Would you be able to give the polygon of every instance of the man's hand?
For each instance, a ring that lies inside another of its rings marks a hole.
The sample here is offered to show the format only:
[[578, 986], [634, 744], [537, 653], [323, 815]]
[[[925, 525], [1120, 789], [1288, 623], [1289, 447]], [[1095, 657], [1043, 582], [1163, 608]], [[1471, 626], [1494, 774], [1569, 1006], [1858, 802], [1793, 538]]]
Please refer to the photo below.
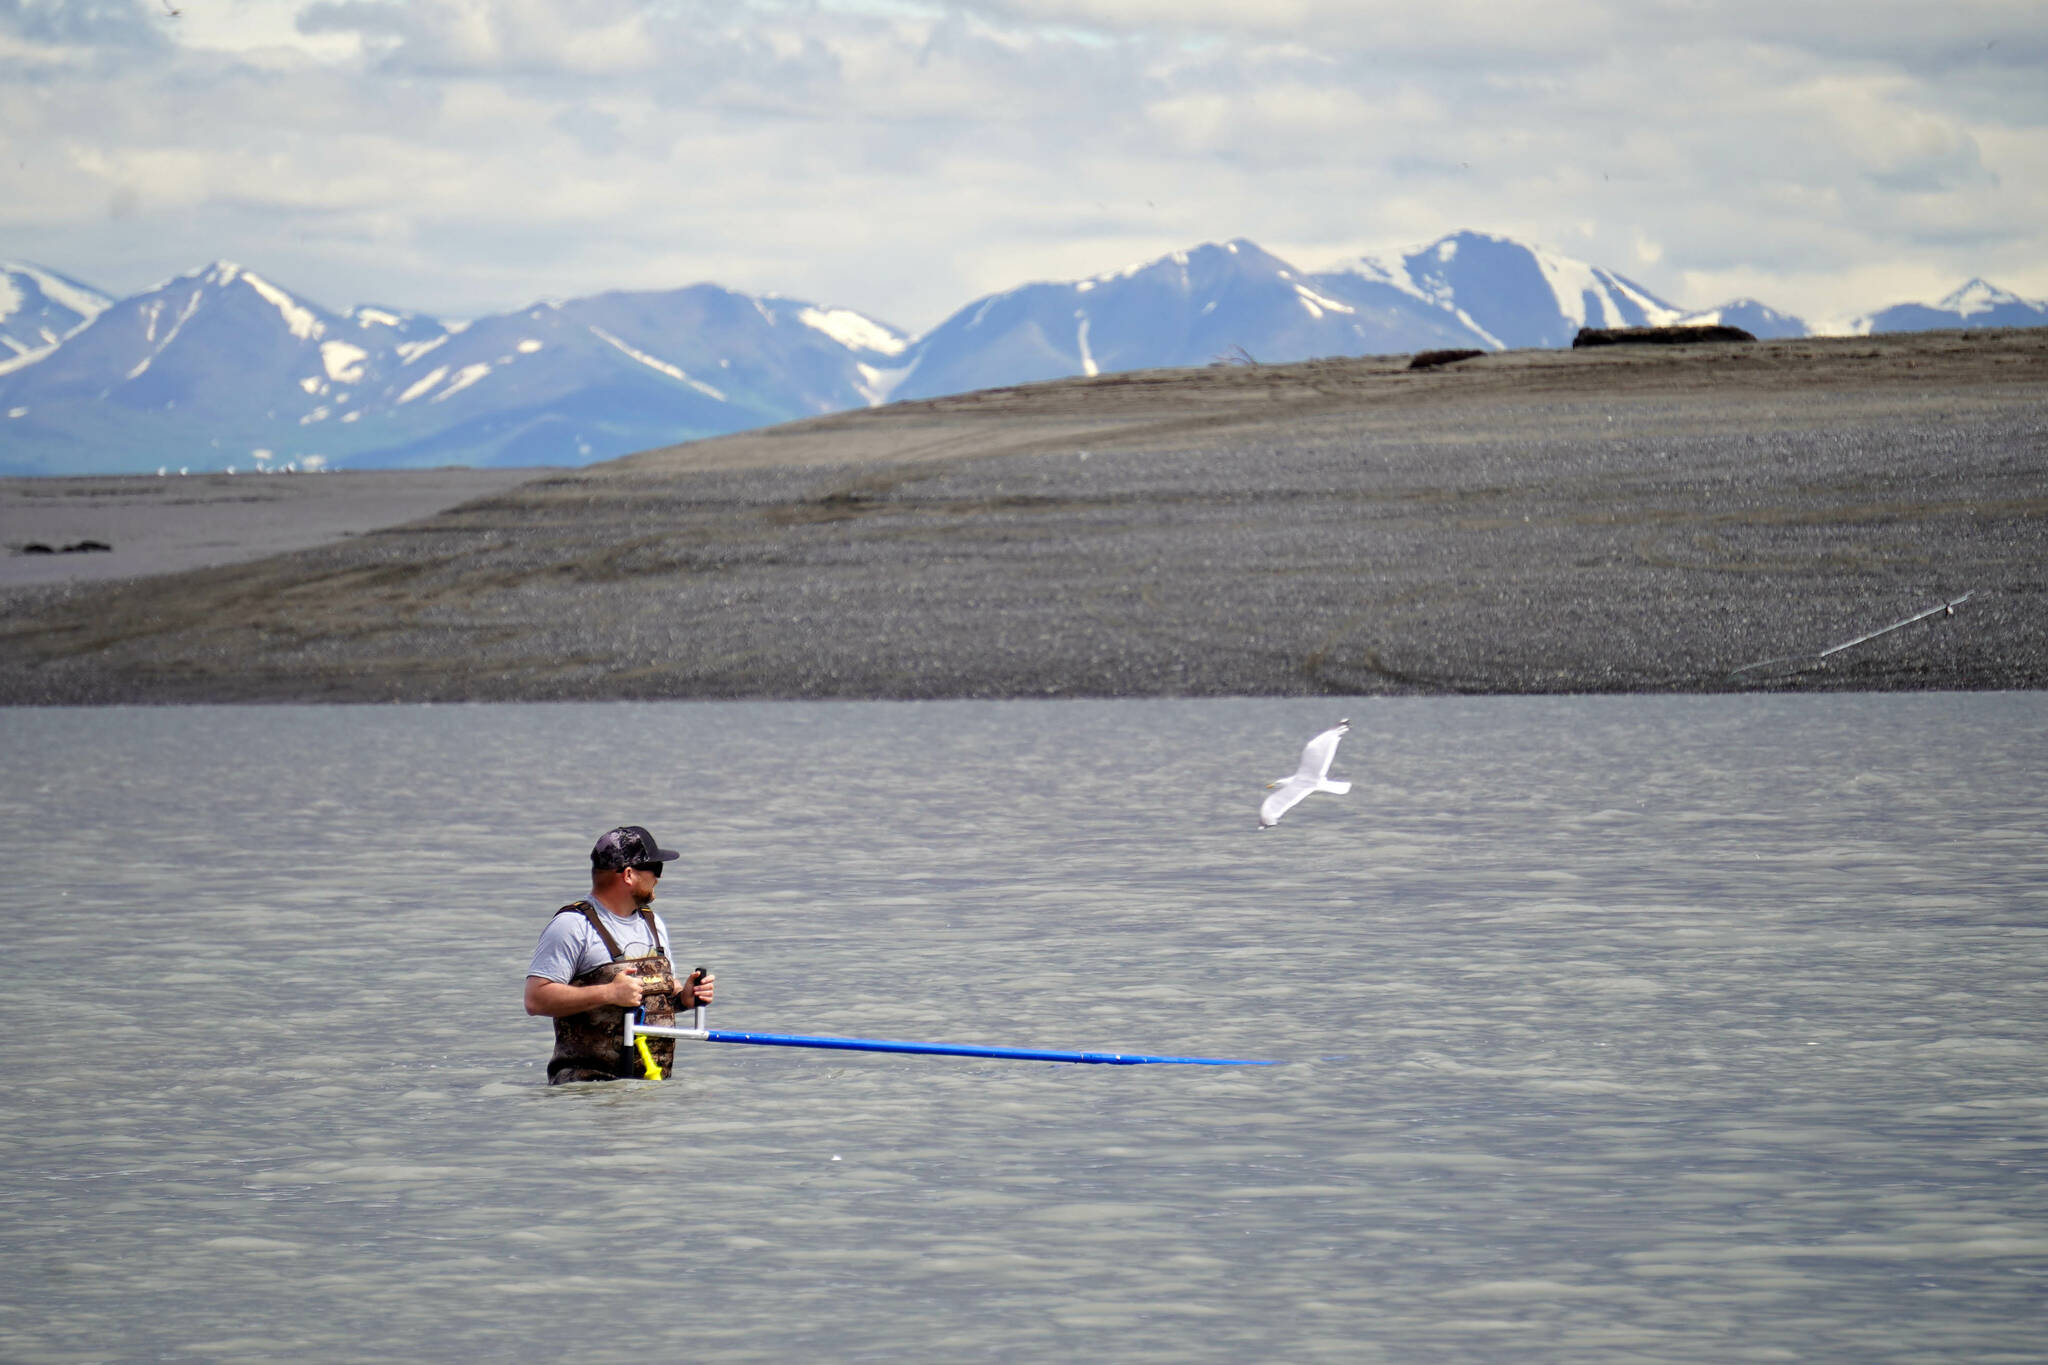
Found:
[[715, 975], [706, 973], [700, 977], [694, 975], [685, 984], [680, 994], [680, 1007], [686, 1009], [712, 1003], [715, 987]]
[[[532, 976], [525, 980], [525, 1007], [528, 1014], [560, 1018], [605, 1006], [617, 1006], [630, 1009], [643, 1005], [646, 986], [635, 967], [623, 967], [610, 981], [584, 986], [574, 986]], [[707, 1004], [712, 990], [707, 978], [698, 993], [698, 998]], [[690, 992], [684, 988], [678, 995], [687, 1001]]]
[[641, 1005], [644, 992], [644, 987], [637, 974], [637, 968], [628, 966], [622, 969], [604, 988], [603, 1003], [631, 1008], [636, 1008]]

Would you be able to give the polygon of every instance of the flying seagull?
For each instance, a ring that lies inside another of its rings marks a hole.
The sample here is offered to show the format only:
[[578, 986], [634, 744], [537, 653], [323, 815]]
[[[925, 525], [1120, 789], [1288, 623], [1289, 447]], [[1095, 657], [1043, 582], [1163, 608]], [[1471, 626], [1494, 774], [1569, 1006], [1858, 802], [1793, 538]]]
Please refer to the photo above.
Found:
[[1298, 769], [1292, 776], [1266, 784], [1271, 792], [1262, 805], [1260, 812], [1260, 828], [1267, 828], [1276, 824], [1287, 811], [1313, 792], [1344, 794], [1350, 790], [1351, 782], [1328, 780], [1327, 775], [1340, 740], [1350, 727], [1347, 717], [1336, 726], [1315, 736], [1304, 747]]

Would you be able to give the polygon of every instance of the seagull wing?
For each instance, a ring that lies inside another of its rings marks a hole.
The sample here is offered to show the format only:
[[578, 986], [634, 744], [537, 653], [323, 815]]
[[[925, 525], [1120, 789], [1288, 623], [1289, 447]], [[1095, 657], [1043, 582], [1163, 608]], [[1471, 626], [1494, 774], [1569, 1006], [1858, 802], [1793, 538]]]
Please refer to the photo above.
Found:
[[1338, 725], [1313, 737], [1304, 748], [1296, 777], [1309, 779], [1313, 783], [1319, 783], [1325, 780], [1340, 741], [1349, 730], [1348, 719]]
[[1314, 782], [1297, 774], [1276, 785], [1262, 804], [1260, 811], [1261, 828], [1275, 825], [1286, 812], [1302, 800], [1316, 788]]

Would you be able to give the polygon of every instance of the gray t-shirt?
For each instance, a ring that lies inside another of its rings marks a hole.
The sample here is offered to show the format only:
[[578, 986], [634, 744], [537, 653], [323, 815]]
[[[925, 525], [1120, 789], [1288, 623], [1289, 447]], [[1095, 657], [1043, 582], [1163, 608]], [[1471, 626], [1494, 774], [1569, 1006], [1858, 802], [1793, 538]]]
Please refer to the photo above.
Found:
[[[588, 971], [614, 959], [585, 914], [573, 911], [556, 915], [543, 930], [526, 975], [566, 984]], [[656, 946], [649, 941], [645, 920], [637, 913], [622, 919], [591, 898], [625, 957], [644, 956]], [[654, 917], [659, 946], [666, 954], [669, 942], [666, 925], [657, 913]]]

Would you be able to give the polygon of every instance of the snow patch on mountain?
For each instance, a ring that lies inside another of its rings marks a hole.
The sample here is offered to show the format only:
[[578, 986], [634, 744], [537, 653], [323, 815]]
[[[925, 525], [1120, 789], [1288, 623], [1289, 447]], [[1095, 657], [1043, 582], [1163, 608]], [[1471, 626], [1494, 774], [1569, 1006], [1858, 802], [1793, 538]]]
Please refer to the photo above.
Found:
[[1498, 351], [1504, 351], [1510, 349], [1507, 343], [1490, 332], [1462, 307], [1452, 307], [1448, 311], [1484, 345]]
[[275, 307], [283, 318], [290, 333], [300, 340], [316, 340], [324, 335], [325, 329], [313, 312], [287, 293], [251, 272], [242, 271], [241, 281]]
[[47, 354], [102, 313], [113, 301], [105, 295], [34, 265], [18, 262], [0, 262], [0, 358], [0, 376], [21, 368]]
[[409, 365], [424, 355], [446, 344], [455, 333], [451, 331], [427, 341], [401, 343], [394, 349], [402, 365]]
[[1598, 270], [1597, 274], [1615, 294], [1635, 304], [1646, 321], [1642, 325], [1661, 326], [1674, 325], [1683, 315], [1683, 310], [1665, 303], [1625, 278], [1604, 270]]
[[[1629, 325], [1610, 298], [1610, 282], [1603, 272], [1583, 262], [1563, 257], [1541, 248], [1530, 248], [1530, 256], [1546, 282], [1556, 303], [1558, 313], [1575, 329], [1588, 326], [1609, 327]], [[1653, 303], [1652, 309], [1676, 318], [1679, 310], [1665, 309]]]
[[[1446, 301], [1437, 292], [1423, 287], [1410, 273], [1405, 263], [1405, 259], [1428, 250], [1428, 246], [1418, 246], [1411, 249], [1384, 255], [1367, 254], [1341, 263], [1322, 273], [1352, 275], [1367, 283], [1387, 287], [1434, 306], [1443, 307]], [[1454, 254], [1456, 246], [1447, 244]]]
[[716, 388], [692, 377], [681, 369], [635, 348], [612, 334], [593, 325], [587, 328], [592, 334], [634, 360], [667, 376], [692, 387], [717, 401], [726, 402], [726, 395]]
[[914, 369], [915, 365], [888, 368], [878, 367], [862, 362], [856, 362], [855, 369], [859, 376], [856, 388], [869, 407], [880, 406], [888, 402], [894, 392]]
[[493, 367], [488, 363], [479, 362], [465, 366], [456, 372], [444, 389], [429, 401], [436, 403], [441, 403], [458, 393], [474, 385], [490, 374]]
[[[112, 299], [29, 263], [0, 263], [0, 281], [8, 274], [18, 274], [30, 280], [46, 299], [80, 316], [82, 326], [110, 306]], [[14, 298], [12, 307], [0, 302], [0, 321], [4, 321], [24, 301], [21, 293], [10, 283], [5, 285]]]
[[338, 340], [326, 340], [321, 343], [320, 350], [323, 366], [329, 380], [340, 383], [354, 384], [361, 381], [369, 354], [364, 348]]
[[14, 356], [0, 360], [0, 378], [32, 364], [55, 352], [56, 345], [51, 345], [23, 350]]
[[202, 291], [194, 290], [186, 299], [182, 308], [160, 340], [157, 336], [157, 329], [169, 300], [160, 298], [142, 311], [145, 320], [144, 339], [154, 347], [126, 374], [125, 379], [131, 381], [138, 378], [148, 370], [156, 357], [162, 354], [175, 340], [184, 327], [198, 311], [205, 297]]
[[863, 315], [848, 309], [828, 309], [807, 306], [796, 315], [800, 322], [850, 350], [862, 350], [890, 356], [901, 354], [909, 344], [909, 339]]
[[402, 392], [395, 402], [399, 405], [407, 404], [417, 399], [441, 382], [448, 372], [448, 367], [444, 365], [435, 368]]
[[1348, 315], [1355, 314], [1357, 310], [1297, 283], [1294, 289], [1303, 306], [1311, 317], [1320, 320], [1327, 312]]
[[1446, 313], [1480, 345], [1496, 350], [1508, 350], [1507, 344], [1492, 333], [1458, 302], [1454, 289], [1445, 275], [1421, 272], [1419, 265], [1432, 259], [1438, 267], [1446, 267], [1456, 260], [1460, 242], [1453, 237], [1382, 253], [1370, 253], [1342, 262], [1321, 273], [1325, 277], [1347, 277], [1365, 285], [1384, 288]]

